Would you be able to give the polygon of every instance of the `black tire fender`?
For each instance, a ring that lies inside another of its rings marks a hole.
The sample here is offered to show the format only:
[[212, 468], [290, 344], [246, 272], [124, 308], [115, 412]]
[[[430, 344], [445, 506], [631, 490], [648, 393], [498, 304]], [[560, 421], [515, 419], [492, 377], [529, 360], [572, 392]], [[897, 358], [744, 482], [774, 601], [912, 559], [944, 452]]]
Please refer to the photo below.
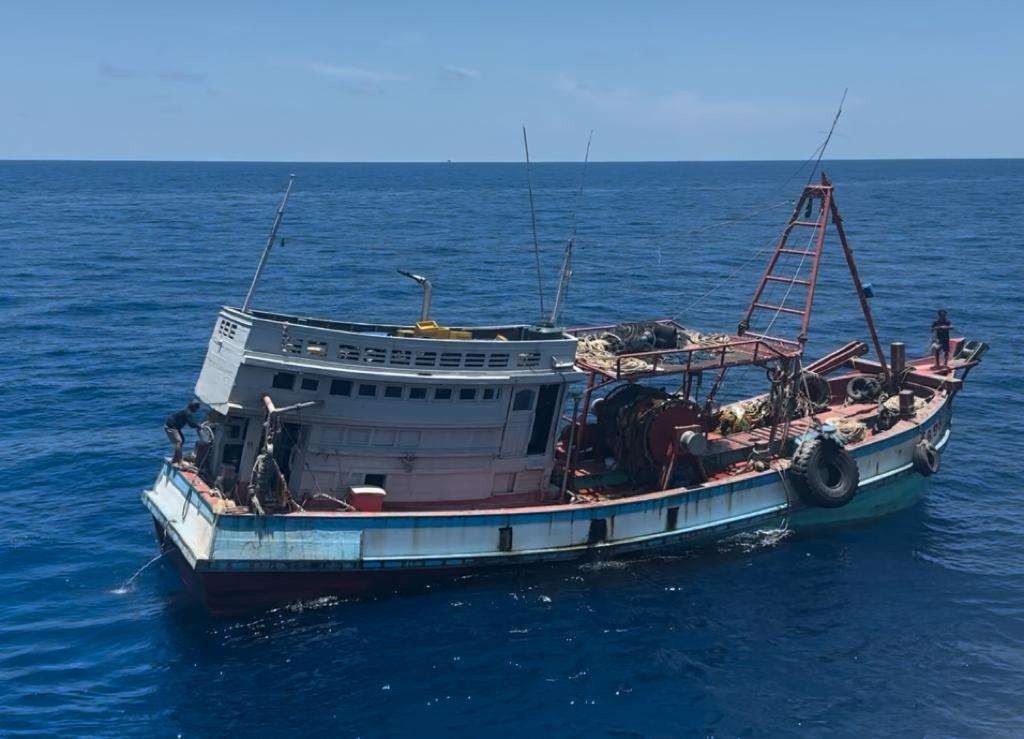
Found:
[[931, 444], [928, 440], [922, 439], [915, 447], [912, 457], [913, 468], [924, 477], [930, 476], [938, 472], [940, 468], [940, 455], [938, 449]]
[[850, 453], [834, 442], [826, 439], [818, 438], [803, 442], [797, 449], [793, 457], [790, 474], [803, 501], [809, 505], [825, 508], [837, 508], [847, 505], [855, 497], [859, 483], [859, 472], [856, 462]]
[[855, 402], [863, 402], [873, 400], [877, 397], [881, 391], [881, 385], [876, 378], [868, 375], [863, 375], [852, 378], [847, 384], [846, 389], [846, 396]]
[[815, 411], [821, 411], [827, 409], [831, 402], [831, 391], [827, 380], [819, 374], [808, 370], [804, 370], [801, 376], [801, 383], [802, 389], [806, 389], [810, 403]]

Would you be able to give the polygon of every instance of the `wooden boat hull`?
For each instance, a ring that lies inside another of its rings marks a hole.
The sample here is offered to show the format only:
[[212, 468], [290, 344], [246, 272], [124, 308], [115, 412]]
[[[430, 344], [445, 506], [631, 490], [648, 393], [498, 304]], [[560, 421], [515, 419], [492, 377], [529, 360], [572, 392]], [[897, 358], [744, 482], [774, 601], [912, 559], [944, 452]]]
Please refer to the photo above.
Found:
[[482, 511], [363, 514], [294, 514], [266, 517], [218, 514], [171, 465], [165, 465], [153, 488], [142, 497], [153, 516], [161, 545], [170, 549], [184, 577], [213, 614], [228, 615], [277, 604], [326, 596], [346, 596], [403, 591], [434, 582], [452, 581], [466, 574], [601, 557], [635, 556], [654, 549], [696, 548], [747, 530], [786, 528], [801, 531], [873, 519], [912, 505], [923, 492], [926, 480], [912, 466], [913, 449], [924, 436], [941, 450], [949, 440], [951, 397], [935, 401], [912, 427], [879, 435], [851, 449], [860, 470], [860, 486], [852, 502], [842, 508], [828, 509], [805, 506], [780, 472], [755, 473], [738, 479], [596, 503]]

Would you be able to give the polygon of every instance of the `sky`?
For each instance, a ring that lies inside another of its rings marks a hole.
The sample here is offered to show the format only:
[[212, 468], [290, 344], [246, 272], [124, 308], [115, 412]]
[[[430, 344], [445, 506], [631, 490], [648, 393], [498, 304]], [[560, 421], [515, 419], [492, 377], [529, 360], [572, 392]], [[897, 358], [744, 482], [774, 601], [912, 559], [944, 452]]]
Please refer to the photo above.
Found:
[[594, 161], [806, 159], [822, 139], [846, 87], [850, 91], [829, 156], [856, 158], [1024, 157], [1020, 120], [1024, 117], [1024, 3], [968, 2], [684, 2], [417, 2], [149, 2], [0, 2], [0, 158], [299, 161], [521, 161], [521, 124], [528, 127], [534, 160], [578, 161], [592, 128]]

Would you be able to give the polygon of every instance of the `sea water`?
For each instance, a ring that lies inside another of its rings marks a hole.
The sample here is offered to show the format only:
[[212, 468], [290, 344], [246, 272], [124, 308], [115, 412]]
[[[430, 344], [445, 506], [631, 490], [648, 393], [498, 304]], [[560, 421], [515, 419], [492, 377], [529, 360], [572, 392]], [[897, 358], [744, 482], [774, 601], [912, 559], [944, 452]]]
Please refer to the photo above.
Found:
[[[193, 603], [166, 556], [124, 583], [157, 553], [152, 523], [138, 500], [168, 450], [161, 423], [190, 398], [219, 304], [241, 303], [288, 173], [298, 175], [281, 234], [254, 303], [257, 307], [365, 321], [413, 321], [421, 295], [397, 268], [428, 274], [434, 283], [434, 315], [442, 324], [534, 321], [539, 310], [525, 173], [520, 165], [414, 164], [0, 163], [0, 304], [6, 360], [1, 366], [3, 495], [0, 516], [0, 736], [35, 732], [78, 735], [320, 734], [373, 736], [438, 734], [629, 736], [810, 734], [1013, 735], [1024, 731], [1024, 505], [1022, 501], [1020, 343], [1024, 218], [1024, 161], [826, 162], [863, 279], [874, 284], [872, 306], [883, 341], [906, 340], [912, 355], [925, 350], [935, 309], [948, 309], [957, 332], [993, 345], [956, 402], [952, 440], [924, 498], [911, 508], [870, 524], [807, 536], [767, 530], [689, 554], [466, 578], [422, 593], [363, 601], [326, 598], [227, 621], [211, 620]], [[703, 330], [732, 330], [749, 300], [772, 238], [780, 230], [807, 175], [796, 162], [591, 164], [580, 209], [575, 271], [563, 318], [571, 325], [668, 315]], [[534, 173], [545, 303], [550, 306], [580, 175], [578, 164], [540, 164]], [[816, 356], [865, 333], [841, 254], [830, 250], [816, 298], [810, 353]]]

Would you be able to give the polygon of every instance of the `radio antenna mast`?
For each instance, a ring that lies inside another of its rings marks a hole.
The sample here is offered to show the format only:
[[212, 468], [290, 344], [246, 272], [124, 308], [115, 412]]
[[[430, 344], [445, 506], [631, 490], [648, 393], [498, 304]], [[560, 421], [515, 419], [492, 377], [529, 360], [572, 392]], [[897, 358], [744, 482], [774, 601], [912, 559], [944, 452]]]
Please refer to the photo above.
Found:
[[549, 322], [549, 326], [556, 326], [568, 289], [573, 272], [572, 267], [572, 256], [577, 230], [577, 216], [581, 201], [593, 133], [592, 129], [589, 133], [583, 165], [581, 170], [579, 186], [576, 195], [575, 203], [571, 219], [571, 232], [565, 248], [560, 277]]
[[532, 228], [537, 278], [539, 306], [541, 321], [544, 319], [545, 309], [539, 249], [539, 245], [532, 182], [532, 174], [526, 129], [524, 124], [522, 130], [525, 155]]
[[809, 176], [807, 184], [809, 185], [814, 178], [822, 159], [829, 144], [842, 113], [843, 108], [848, 92], [848, 88], [844, 88], [841, 100], [829, 130], [824, 140], [817, 151], [817, 158]]
[[295, 177], [295, 175], [291, 174], [283, 197], [275, 216], [270, 234], [261, 256], [255, 273], [241, 309], [243, 313], [248, 311], [256, 289], [267, 261], [281, 223], [285, 209]]

